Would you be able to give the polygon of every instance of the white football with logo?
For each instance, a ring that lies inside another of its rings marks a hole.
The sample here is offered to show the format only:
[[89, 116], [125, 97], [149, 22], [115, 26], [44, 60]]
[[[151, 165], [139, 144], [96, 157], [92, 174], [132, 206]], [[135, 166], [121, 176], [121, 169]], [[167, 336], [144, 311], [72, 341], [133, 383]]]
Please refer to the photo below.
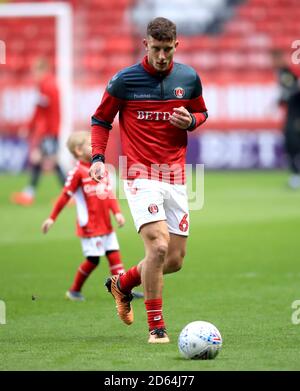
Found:
[[182, 330], [179, 336], [178, 341], [178, 347], [180, 352], [182, 356], [188, 359], [199, 359], [203, 360], [210, 359], [214, 359], [219, 352], [222, 346], [222, 339], [221, 334], [217, 328], [213, 324], [206, 321], [195, 321], [186, 325]]

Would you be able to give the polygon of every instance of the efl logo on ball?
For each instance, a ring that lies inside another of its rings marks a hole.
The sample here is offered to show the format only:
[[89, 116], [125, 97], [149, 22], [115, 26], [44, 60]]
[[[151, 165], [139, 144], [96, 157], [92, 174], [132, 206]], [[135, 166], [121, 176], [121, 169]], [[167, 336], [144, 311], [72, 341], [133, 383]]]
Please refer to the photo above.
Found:
[[185, 93], [185, 91], [182, 87], [178, 87], [174, 89], [174, 94], [177, 98], [181, 98], [180, 99], [184, 97]]

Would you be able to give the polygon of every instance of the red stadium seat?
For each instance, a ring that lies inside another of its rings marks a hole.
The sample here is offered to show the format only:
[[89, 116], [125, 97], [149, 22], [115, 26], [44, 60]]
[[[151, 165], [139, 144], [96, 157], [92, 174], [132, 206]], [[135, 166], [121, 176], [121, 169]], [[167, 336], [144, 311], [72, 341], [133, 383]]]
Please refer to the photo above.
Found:
[[[177, 60], [188, 63], [211, 77], [217, 71], [226, 77], [238, 70], [245, 72], [246, 64], [249, 74], [258, 70], [262, 72], [271, 68], [269, 51], [273, 48], [278, 48], [287, 52], [291, 50], [291, 42], [299, 37], [299, 25], [300, 13], [299, 0], [272, 0], [272, 7], [264, 0], [247, 0], [234, 7], [233, 16], [224, 22], [222, 31], [216, 35], [203, 34], [189, 36], [179, 35], [180, 45], [177, 52]], [[136, 26], [128, 17], [128, 10], [135, 4], [137, 0], [68, 0], [74, 8], [74, 61], [75, 73], [80, 80], [100, 82], [124, 66], [131, 64], [141, 52], [140, 47], [141, 37], [135, 33]], [[50, 57], [53, 64], [56, 50], [55, 37], [55, 27], [54, 18], [16, 18], [2, 20], [0, 16], [0, 39], [6, 42], [8, 55], [7, 69], [20, 75], [28, 75], [28, 69], [37, 55], [44, 54]], [[22, 3], [28, 0], [17, 0]]]

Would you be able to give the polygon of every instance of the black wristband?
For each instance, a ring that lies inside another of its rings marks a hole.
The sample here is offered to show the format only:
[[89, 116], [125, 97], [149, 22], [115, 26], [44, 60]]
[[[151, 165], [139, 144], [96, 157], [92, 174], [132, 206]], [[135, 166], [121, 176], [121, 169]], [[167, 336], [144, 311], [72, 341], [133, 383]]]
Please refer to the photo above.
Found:
[[100, 154], [97, 154], [93, 156], [92, 159], [92, 163], [98, 162], [102, 162], [105, 163], [105, 159], [104, 155]]
[[192, 119], [192, 121], [188, 128], [185, 130], [189, 131], [193, 130], [196, 124], [196, 120], [194, 115], [191, 113], [190, 114], [190, 115]]

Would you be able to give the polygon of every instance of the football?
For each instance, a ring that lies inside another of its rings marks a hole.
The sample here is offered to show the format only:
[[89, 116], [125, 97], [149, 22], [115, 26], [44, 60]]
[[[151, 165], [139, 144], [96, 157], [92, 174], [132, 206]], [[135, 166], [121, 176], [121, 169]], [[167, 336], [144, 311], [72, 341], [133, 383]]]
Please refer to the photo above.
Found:
[[213, 359], [217, 356], [222, 346], [222, 339], [221, 334], [217, 328], [212, 324], [206, 321], [195, 321], [186, 325], [182, 330], [179, 336], [178, 341], [178, 346], [179, 350], [183, 357], [187, 359], [201, 359], [199, 360]]

